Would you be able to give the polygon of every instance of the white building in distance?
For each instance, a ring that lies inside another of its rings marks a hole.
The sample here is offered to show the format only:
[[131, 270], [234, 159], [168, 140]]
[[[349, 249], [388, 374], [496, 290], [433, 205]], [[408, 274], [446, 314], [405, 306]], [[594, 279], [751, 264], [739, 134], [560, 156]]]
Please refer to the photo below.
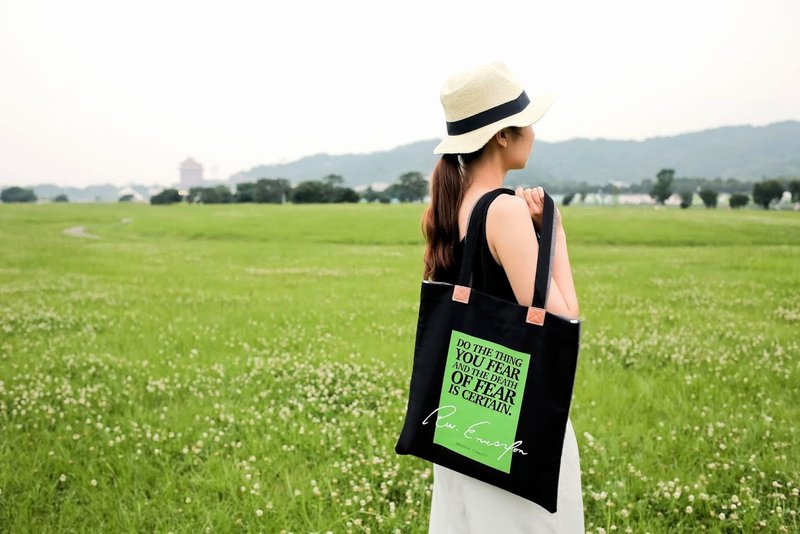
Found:
[[187, 190], [191, 187], [202, 186], [204, 181], [203, 174], [203, 166], [199, 163], [190, 157], [182, 163], [179, 169], [180, 171], [180, 189]]

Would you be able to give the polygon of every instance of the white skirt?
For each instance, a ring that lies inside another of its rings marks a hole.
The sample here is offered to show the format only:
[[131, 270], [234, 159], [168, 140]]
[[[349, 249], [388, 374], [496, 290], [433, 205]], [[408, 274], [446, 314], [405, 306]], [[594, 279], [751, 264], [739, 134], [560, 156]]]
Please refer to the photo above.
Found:
[[584, 534], [584, 519], [579, 455], [576, 437], [570, 420], [568, 418], [562, 454], [558, 488], [557, 513], [551, 513], [539, 505], [512, 493], [433, 463], [433, 486], [429, 527], [429, 534], [481, 534], [486, 533], [521, 534], [525, 533]]

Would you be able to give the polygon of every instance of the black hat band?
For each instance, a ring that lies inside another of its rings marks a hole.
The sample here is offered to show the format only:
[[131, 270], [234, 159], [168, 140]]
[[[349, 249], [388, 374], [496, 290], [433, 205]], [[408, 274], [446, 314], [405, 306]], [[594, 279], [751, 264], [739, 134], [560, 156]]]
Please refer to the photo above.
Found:
[[517, 98], [476, 114], [457, 121], [450, 122], [446, 122], [448, 135], [461, 135], [488, 125], [518, 113], [524, 110], [531, 101], [524, 90]]

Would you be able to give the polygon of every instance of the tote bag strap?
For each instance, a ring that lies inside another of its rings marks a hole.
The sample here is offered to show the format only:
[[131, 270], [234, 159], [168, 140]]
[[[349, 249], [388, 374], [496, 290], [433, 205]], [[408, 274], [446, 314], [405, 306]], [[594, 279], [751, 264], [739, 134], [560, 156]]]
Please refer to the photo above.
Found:
[[[545, 191], [541, 233], [539, 237], [539, 246], [532, 307], [543, 312], [549, 289], [554, 251], [554, 245], [556, 228], [555, 224], [555, 208], [553, 199]], [[485, 221], [487, 211], [490, 203], [501, 194], [508, 194], [515, 195], [514, 191], [508, 188], [499, 188], [483, 194], [474, 205], [470, 214], [458, 282], [459, 286], [472, 288], [472, 273], [476, 256], [479, 229]], [[540, 320], [532, 321], [542, 325], [544, 317], [542, 312]]]

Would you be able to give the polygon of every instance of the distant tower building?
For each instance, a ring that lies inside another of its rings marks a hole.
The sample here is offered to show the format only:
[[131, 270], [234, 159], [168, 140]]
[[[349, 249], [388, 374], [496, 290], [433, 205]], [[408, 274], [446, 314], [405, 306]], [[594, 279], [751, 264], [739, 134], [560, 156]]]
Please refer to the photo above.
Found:
[[191, 187], [203, 185], [203, 166], [199, 163], [191, 158], [189, 158], [180, 165], [180, 188], [187, 190]]

